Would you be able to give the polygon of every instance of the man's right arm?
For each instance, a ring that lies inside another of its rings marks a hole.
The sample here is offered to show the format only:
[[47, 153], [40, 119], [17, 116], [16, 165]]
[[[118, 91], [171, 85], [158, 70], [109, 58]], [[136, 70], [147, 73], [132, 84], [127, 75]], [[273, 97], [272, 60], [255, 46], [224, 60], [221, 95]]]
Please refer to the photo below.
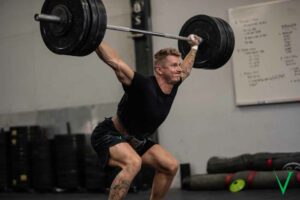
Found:
[[114, 50], [104, 42], [102, 42], [95, 51], [101, 60], [102, 60], [112, 68], [115, 72], [118, 79], [122, 84], [126, 85], [130, 85], [134, 76], [134, 72], [132, 68], [125, 63], [119, 56], [115, 50]]

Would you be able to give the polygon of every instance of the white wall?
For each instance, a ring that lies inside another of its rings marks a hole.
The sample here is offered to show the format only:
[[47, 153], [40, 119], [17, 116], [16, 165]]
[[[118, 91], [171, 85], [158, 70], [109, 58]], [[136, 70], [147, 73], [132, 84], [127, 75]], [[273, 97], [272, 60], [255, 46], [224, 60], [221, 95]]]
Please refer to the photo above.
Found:
[[[33, 20], [34, 13], [39, 13], [44, 1], [38, 0], [28, 0], [24, 1], [16, 0], [0, 0], [0, 40], [0, 114], [7, 113], [21, 112], [55, 108], [105, 103], [118, 101], [122, 94], [122, 89], [115, 76], [112, 70], [107, 67], [103, 62], [99, 60], [95, 53], [85, 57], [77, 57], [56, 55], [47, 49], [42, 40], [39, 29], [39, 24]], [[130, 26], [130, 16], [131, 12], [129, 2], [117, 0], [104, 0], [103, 2], [107, 9], [108, 23], [120, 25]], [[109, 42], [113, 47], [117, 47], [120, 54], [130, 65], [134, 67], [134, 56], [133, 41], [123, 33], [107, 31], [104, 40]]]
[[[212, 71], [193, 69], [191, 76], [183, 83], [179, 90], [169, 117], [159, 129], [159, 137], [161, 145], [167, 149], [178, 158], [181, 163], [190, 162], [192, 169], [192, 174], [199, 173], [206, 173], [206, 162], [212, 156], [233, 156], [245, 153], [253, 153], [265, 151], [274, 152], [300, 151], [300, 110], [299, 103], [270, 105], [247, 107], [236, 107], [234, 101], [232, 64], [231, 59], [227, 64], [218, 70]], [[228, 21], [228, 16], [227, 9], [266, 1], [261, 0], [188, 0], [184, 1], [180, 0], [152, 0], [152, 16], [153, 30], [163, 32], [177, 34], [186, 20], [195, 15], [200, 14], [205, 14], [222, 18]], [[154, 51], [166, 46], [177, 47], [177, 41], [153, 38], [154, 46]], [[178, 188], [179, 184], [178, 175], [173, 185]]]

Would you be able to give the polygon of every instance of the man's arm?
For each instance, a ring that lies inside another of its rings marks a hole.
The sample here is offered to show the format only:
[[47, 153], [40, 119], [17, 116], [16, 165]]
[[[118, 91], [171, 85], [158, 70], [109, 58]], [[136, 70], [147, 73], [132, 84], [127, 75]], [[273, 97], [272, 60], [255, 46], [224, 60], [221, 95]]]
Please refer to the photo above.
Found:
[[132, 68], [125, 63], [119, 56], [115, 50], [114, 50], [104, 42], [102, 42], [95, 51], [101, 60], [102, 60], [112, 68], [115, 72], [118, 79], [122, 84], [126, 85], [130, 85], [132, 80], [134, 76], [134, 72]]
[[198, 36], [194, 35], [190, 35], [189, 37], [190, 39], [189, 44], [191, 45], [191, 49], [189, 53], [186, 56], [182, 62], [181, 66], [182, 70], [182, 74], [181, 77], [182, 81], [186, 79], [190, 74], [194, 63], [198, 47], [198, 46], [200, 43], [200, 38]]

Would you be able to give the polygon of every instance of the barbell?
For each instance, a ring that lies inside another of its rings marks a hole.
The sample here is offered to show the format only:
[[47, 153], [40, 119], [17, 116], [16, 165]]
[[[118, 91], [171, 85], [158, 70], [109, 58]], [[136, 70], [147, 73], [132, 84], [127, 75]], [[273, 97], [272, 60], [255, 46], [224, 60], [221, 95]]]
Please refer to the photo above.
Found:
[[94, 51], [103, 39], [107, 29], [119, 31], [138, 33], [178, 40], [178, 47], [183, 59], [190, 50], [190, 46], [187, 41], [189, 41], [188, 35], [195, 34], [201, 38], [201, 42], [199, 46], [193, 67], [198, 68], [211, 69], [215, 69], [219, 68], [227, 63], [233, 53], [235, 41], [234, 34], [231, 27], [225, 20], [205, 15], [197, 15], [187, 20], [182, 27], [180, 31], [179, 36], [170, 34], [162, 33], [111, 25], [107, 24], [106, 10], [101, 0], [45, 0], [41, 10], [41, 14], [35, 14], [34, 19], [40, 22], [40, 29], [41, 35], [45, 44], [50, 51], [57, 54], [77, 56], [84, 56], [88, 55]]

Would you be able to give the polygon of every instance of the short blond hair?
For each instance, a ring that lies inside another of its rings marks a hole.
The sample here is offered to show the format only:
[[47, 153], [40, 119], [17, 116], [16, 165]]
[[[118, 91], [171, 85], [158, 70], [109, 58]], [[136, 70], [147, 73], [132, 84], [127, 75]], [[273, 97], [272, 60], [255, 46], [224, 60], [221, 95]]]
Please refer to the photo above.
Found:
[[156, 54], [155, 52], [154, 59], [155, 59], [154, 62], [155, 65], [160, 64], [161, 64], [161, 63], [166, 57], [170, 55], [178, 57], [182, 56], [181, 55], [181, 54], [177, 49], [173, 48], [166, 48], [159, 50]]

